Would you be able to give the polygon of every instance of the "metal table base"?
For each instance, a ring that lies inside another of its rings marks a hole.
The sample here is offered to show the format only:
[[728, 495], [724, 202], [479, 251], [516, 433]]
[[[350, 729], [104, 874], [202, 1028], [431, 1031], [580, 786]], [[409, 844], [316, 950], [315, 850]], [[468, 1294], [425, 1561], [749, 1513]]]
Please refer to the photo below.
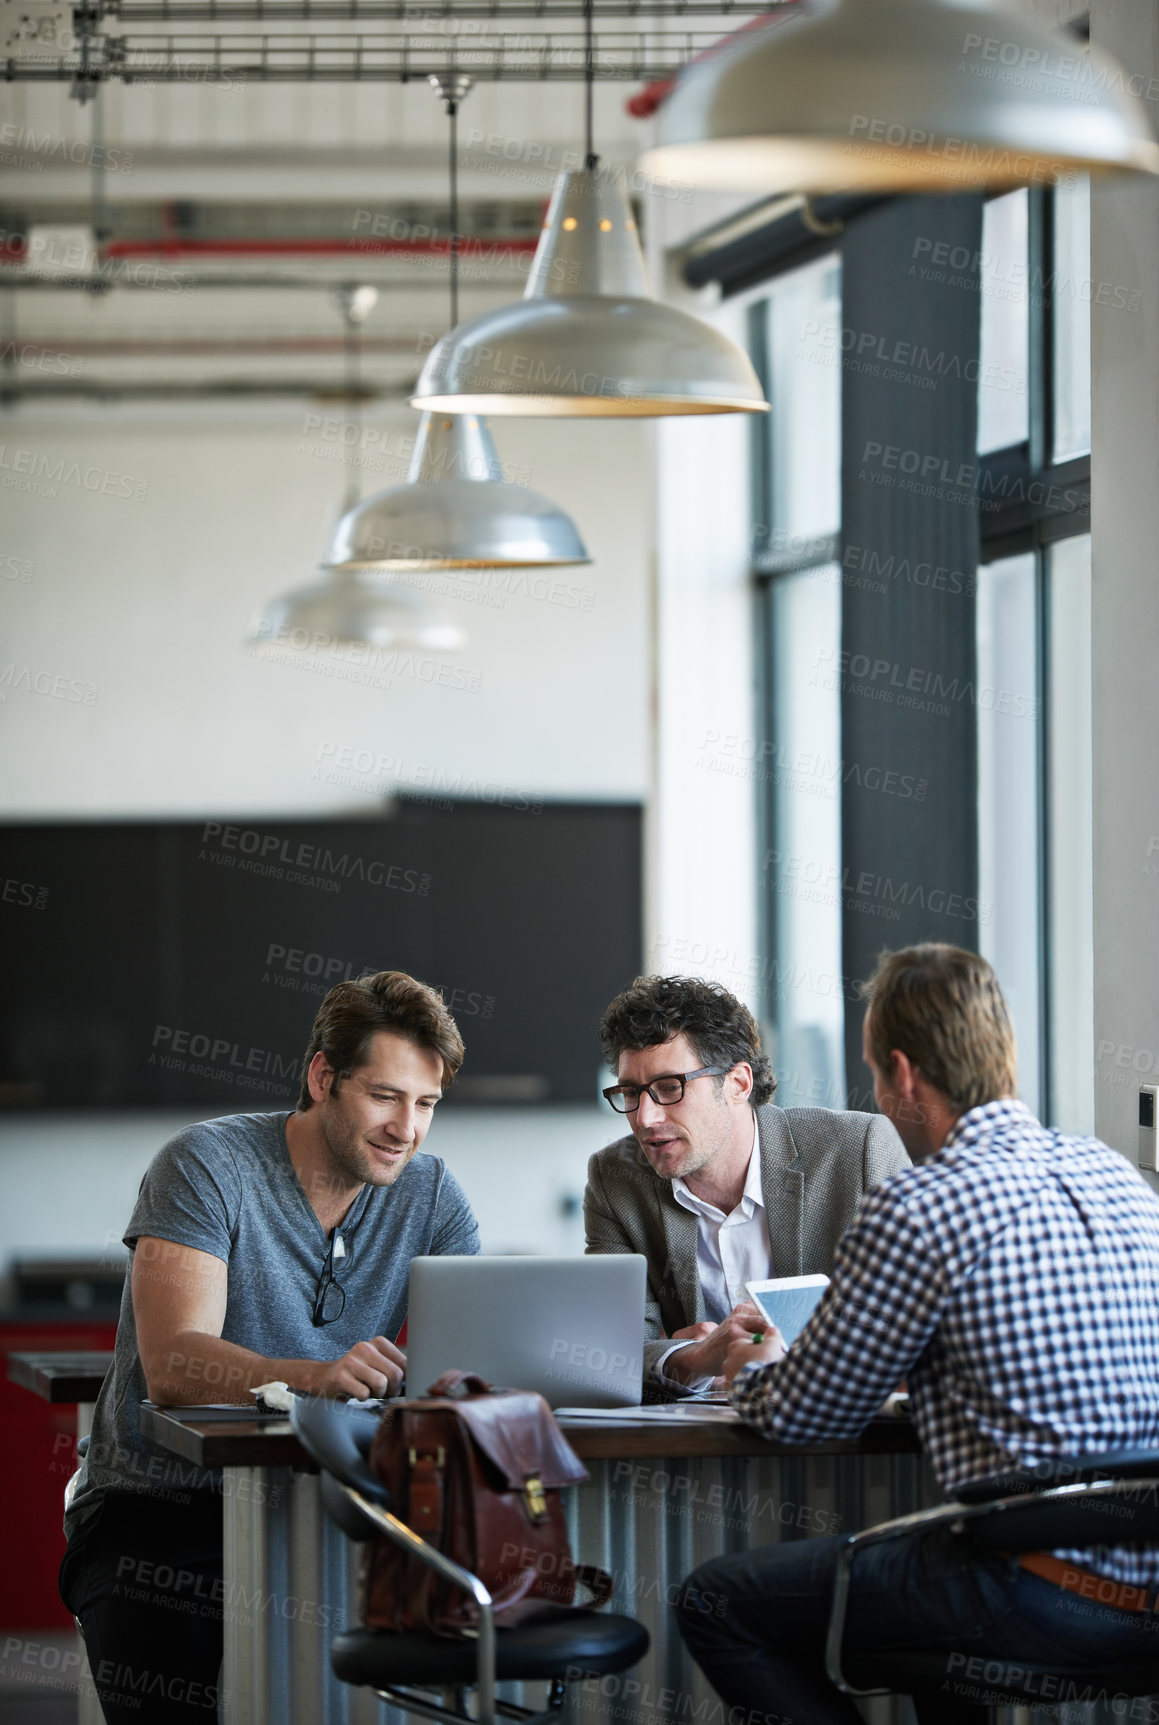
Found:
[[[689, 1571], [710, 1557], [788, 1539], [853, 1530], [937, 1501], [936, 1490], [920, 1456], [802, 1456], [589, 1460], [590, 1482], [567, 1493], [570, 1537], [577, 1561], [599, 1565], [615, 1577], [612, 1609], [635, 1616], [648, 1627], [653, 1642], [648, 1658], [628, 1673], [572, 1684], [565, 1714], [568, 1725], [728, 1725], [727, 1711], [691, 1662], [675, 1629], [671, 1608]], [[224, 1474], [225, 1624], [222, 1713], [223, 1725], [402, 1725], [402, 1717], [371, 1695], [339, 1683], [330, 1672], [329, 1644], [335, 1632], [357, 1621], [356, 1551], [323, 1514], [317, 1475], [280, 1468], [227, 1467]], [[909, 1725], [909, 1703], [872, 1699], [863, 1708], [872, 1725]], [[538, 1703], [539, 1693], [504, 1686], [510, 1699]]]

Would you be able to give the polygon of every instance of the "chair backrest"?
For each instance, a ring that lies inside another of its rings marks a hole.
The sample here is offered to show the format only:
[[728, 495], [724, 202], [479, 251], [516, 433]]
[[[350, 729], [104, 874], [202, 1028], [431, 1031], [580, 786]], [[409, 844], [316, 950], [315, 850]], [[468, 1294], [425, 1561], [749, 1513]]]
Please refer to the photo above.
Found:
[[1065, 1455], [1046, 1457], [1026, 1470], [1009, 1470], [973, 1479], [958, 1486], [954, 1494], [960, 1502], [974, 1503], [1027, 1493], [1039, 1493], [1053, 1486], [1148, 1476], [1159, 1476], [1159, 1451], [1152, 1449]]
[[369, 1465], [369, 1451], [380, 1416], [376, 1410], [361, 1409], [356, 1403], [341, 1403], [326, 1399], [297, 1399], [290, 1411], [290, 1423], [300, 1443], [322, 1471], [322, 1502], [330, 1518], [353, 1540], [364, 1541], [376, 1536], [380, 1530], [362, 1514], [341, 1487], [349, 1487], [383, 1508], [389, 1508], [388, 1494]]
[[1121, 1478], [1095, 1483], [1069, 1484], [1032, 1495], [1005, 1498], [993, 1504], [988, 1513], [963, 1525], [970, 1539], [989, 1548], [1014, 1553], [1112, 1545], [1146, 1543], [1159, 1547], [1159, 1465], [1150, 1477]]
[[332, 1475], [323, 1471], [321, 1478], [321, 1496], [323, 1507], [329, 1519], [351, 1540], [358, 1543], [365, 1543], [381, 1536], [381, 1530], [359, 1507], [353, 1500], [347, 1487]]

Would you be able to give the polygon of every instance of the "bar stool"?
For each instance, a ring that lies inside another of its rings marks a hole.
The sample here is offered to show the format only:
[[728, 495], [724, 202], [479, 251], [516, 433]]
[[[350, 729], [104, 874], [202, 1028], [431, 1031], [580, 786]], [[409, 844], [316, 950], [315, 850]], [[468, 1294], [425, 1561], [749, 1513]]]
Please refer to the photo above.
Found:
[[[386, 1494], [367, 1460], [379, 1415], [356, 1405], [320, 1400], [297, 1400], [289, 1415], [295, 1434], [322, 1472], [322, 1500], [328, 1514], [351, 1540], [361, 1543], [384, 1535], [475, 1598], [480, 1618], [477, 1635], [465, 1638], [354, 1627], [339, 1634], [331, 1645], [331, 1666], [340, 1681], [369, 1689], [404, 1711], [451, 1725], [496, 1725], [496, 1715], [530, 1724], [555, 1718], [564, 1704], [568, 1681], [617, 1673], [637, 1664], [649, 1649], [648, 1631], [633, 1618], [580, 1608], [560, 1608], [529, 1622], [495, 1631], [490, 1596], [480, 1580], [433, 1548], [390, 1512]], [[538, 1711], [495, 1698], [496, 1681], [546, 1682], [547, 1706]], [[476, 1714], [466, 1712], [465, 1695], [470, 1687], [476, 1691]]]

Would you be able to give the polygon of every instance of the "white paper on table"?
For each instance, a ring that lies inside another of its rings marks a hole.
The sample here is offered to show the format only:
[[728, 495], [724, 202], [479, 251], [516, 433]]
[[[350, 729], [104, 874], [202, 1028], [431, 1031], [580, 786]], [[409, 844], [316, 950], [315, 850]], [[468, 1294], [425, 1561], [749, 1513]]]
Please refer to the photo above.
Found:
[[556, 1418], [591, 1420], [604, 1422], [613, 1421], [628, 1423], [678, 1423], [692, 1420], [700, 1422], [731, 1423], [738, 1421], [740, 1417], [732, 1407], [718, 1404], [692, 1403], [677, 1403], [668, 1405], [647, 1405], [609, 1409], [581, 1408], [557, 1408], [553, 1410]]

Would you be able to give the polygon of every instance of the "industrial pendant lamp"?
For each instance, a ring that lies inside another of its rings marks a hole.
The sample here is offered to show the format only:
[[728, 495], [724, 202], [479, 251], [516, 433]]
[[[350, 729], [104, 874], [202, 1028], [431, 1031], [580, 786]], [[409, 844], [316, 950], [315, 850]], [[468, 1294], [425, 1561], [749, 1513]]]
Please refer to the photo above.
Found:
[[593, 417], [647, 417], [768, 410], [755, 371], [743, 350], [702, 320], [653, 298], [626, 189], [598, 171], [592, 132], [593, 57], [591, 0], [586, 0], [586, 155], [583, 170], [562, 173], [556, 183], [523, 299], [455, 328], [431, 351], [411, 405], [450, 414]]
[[821, 0], [749, 32], [687, 69], [662, 111], [660, 141], [640, 159], [644, 172], [705, 187], [812, 193], [843, 191], [935, 191], [971, 187], [1005, 187], [1046, 180], [1062, 172], [1159, 171], [1159, 151], [1141, 101], [1129, 92], [1127, 77], [1111, 60], [1061, 32], [983, 0]]
[[[330, 569], [391, 571], [560, 566], [589, 563], [591, 559], [572, 520], [549, 499], [525, 487], [504, 480], [489, 429], [478, 414], [452, 415], [423, 413], [406, 482], [368, 498], [342, 516], [323, 561]], [[461, 76], [449, 81], [430, 79], [445, 104], [450, 122], [450, 294], [452, 331], [458, 322], [457, 112], [471, 81]]]
[[[466, 644], [466, 634], [414, 589], [377, 579], [361, 570], [328, 570], [314, 583], [271, 600], [252, 623], [248, 638], [251, 648], [266, 657], [286, 652], [330, 651], [347, 647], [453, 649]], [[378, 297], [371, 287], [343, 287], [335, 294], [345, 325], [346, 400], [358, 425], [364, 396], [360, 375], [360, 329]], [[349, 520], [358, 495], [356, 472], [351, 477], [342, 521]]]
[[326, 651], [340, 647], [365, 646], [383, 649], [401, 647], [419, 648], [432, 651], [456, 649], [466, 644], [466, 633], [442, 615], [414, 590], [358, 571], [331, 570], [317, 582], [269, 602], [251, 631], [251, 646], [270, 657], [282, 651]]

